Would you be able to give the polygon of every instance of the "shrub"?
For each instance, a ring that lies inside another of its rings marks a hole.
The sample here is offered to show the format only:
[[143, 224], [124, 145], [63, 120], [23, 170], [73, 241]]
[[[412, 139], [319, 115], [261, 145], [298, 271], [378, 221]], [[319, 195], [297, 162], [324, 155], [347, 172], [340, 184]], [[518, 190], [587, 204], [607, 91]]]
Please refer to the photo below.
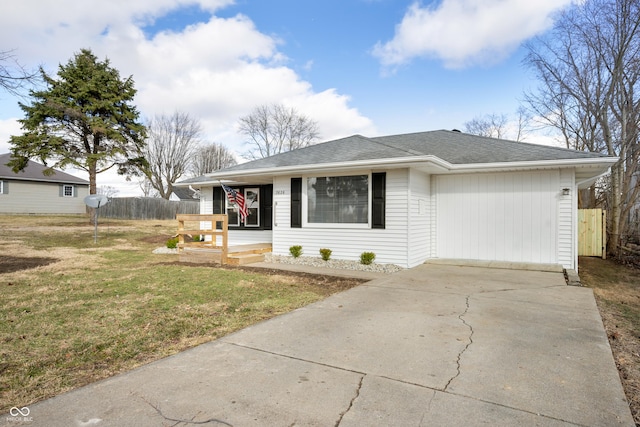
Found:
[[330, 258], [332, 253], [332, 250], [325, 248], [321, 248], [319, 251], [323, 260], [327, 262]]
[[192, 239], [193, 239], [194, 242], [198, 242], [202, 241], [201, 236], [202, 235], [193, 235]]
[[297, 245], [293, 245], [295, 246], [291, 246], [289, 249], [290, 254], [295, 258], [297, 258], [301, 256], [303, 252], [302, 247], [303, 246]]
[[177, 248], [178, 241], [179, 241], [178, 237], [173, 237], [169, 239], [168, 239], [166, 243], [166, 247], [170, 249], [174, 249]]
[[361, 264], [365, 265], [369, 265], [374, 261], [376, 256], [375, 253], [371, 252], [363, 252], [360, 256], [360, 260]]

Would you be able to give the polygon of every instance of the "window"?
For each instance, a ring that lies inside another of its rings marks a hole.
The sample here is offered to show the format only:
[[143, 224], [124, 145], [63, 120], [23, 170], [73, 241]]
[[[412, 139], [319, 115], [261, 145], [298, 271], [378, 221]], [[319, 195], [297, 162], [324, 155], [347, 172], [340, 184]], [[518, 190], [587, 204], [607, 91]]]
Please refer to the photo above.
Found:
[[76, 187], [72, 185], [62, 184], [59, 187], [59, 196], [62, 197], [76, 197], [75, 188]]
[[245, 227], [260, 227], [260, 202], [259, 197], [260, 193], [259, 188], [246, 188], [244, 191], [245, 202], [247, 209], [248, 215], [245, 221]]
[[[238, 205], [234, 202], [229, 201], [228, 196], [227, 198], [225, 194], [226, 208], [226, 212], [228, 216], [228, 226], [240, 226], [240, 220], [239, 209]], [[234, 188], [235, 191], [240, 192], [239, 188]]]
[[0, 195], [2, 194], [6, 194], [5, 192], [5, 188], [4, 181], [0, 180]]
[[309, 177], [307, 181], [306, 191], [307, 213], [307, 223], [316, 224], [369, 224], [369, 175], [355, 175], [349, 176]]

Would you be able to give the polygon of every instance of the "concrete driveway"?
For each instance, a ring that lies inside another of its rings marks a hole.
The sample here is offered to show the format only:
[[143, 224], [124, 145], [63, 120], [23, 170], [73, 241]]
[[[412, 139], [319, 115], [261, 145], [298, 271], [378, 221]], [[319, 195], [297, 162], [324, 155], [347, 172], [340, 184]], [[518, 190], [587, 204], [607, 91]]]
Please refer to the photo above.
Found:
[[[561, 273], [432, 265], [425, 265], [403, 272], [385, 276], [303, 308], [138, 369], [31, 406], [29, 426], [171, 426], [195, 424], [245, 426], [532, 426], [634, 426], [591, 289], [566, 286]], [[15, 426], [17, 421], [8, 415], [0, 420], [0, 424]]]

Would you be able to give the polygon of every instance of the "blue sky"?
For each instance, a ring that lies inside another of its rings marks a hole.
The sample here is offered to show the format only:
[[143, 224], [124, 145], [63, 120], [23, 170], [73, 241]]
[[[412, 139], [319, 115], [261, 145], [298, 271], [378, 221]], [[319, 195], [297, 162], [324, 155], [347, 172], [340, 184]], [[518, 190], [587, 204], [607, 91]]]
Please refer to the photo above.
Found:
[[[184, 110], [202, 123], [204, 140], [223, 144], [240, 155], [246, 149], [236, 127], [238, 119], [260, 104], [283, 103], [318, 121], [322, 141], [359, 133], [368, 136], [453, 128], [464, 129], [464, 122], [488, 113], [515, 115], [524, 91], [536, 85], [523, 64], [522, 43], [549, 29], [554, 15], [572, 0], [452, 0], [430, 1], [378, 0], [331, 0], [308, 2], [285, 0], [115, 0], [111, 1], [61, 0], [54, 2], [25, 0], [1, 7], [0, 36], [3, 51], [13, 49], [17, 59], [28, 68], [42, 66], [52, 74], [82, 48], [90, 48], [101, 60], [107, 56], [124, 77], [132, 74], [138, 90], [136, 103], [144, 117]], [[21, 132], [16, 120], [23, 116], [15, 97], [0, 92], [0, 153], [9, 151], [8, 136]], [[137, 186], [109, 174], [98, 177], [98, 184], [119, 187], [121, 195], [138, 194]], [[544, 138], [533, 135], [528, 142], [542, 142]]]

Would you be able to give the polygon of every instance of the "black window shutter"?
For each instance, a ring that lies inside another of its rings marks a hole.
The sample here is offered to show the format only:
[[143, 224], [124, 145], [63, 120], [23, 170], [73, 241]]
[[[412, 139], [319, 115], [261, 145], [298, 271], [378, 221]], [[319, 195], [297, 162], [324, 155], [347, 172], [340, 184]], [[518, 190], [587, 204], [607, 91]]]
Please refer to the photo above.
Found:
[[224, 204], [224, 193], [221, 187], [214, 187], [213, 190], [213, 214], [223, 214]]
[[302, 228], [302, 178], [291, 178], [291, 228]]
[[372, 228], [377, 229], [385, 229], [385, 210], [386, 188], [386, 173], [382, 172], [383, 173], [372, 173]]
[[261, 216], [260, 223], [263, 229], [268, 230], [272, 230], [272, 215], [273, 211], [272, 207], [273, 201], [273, 185], [266, 185], [260, 187], [260, 204]]

